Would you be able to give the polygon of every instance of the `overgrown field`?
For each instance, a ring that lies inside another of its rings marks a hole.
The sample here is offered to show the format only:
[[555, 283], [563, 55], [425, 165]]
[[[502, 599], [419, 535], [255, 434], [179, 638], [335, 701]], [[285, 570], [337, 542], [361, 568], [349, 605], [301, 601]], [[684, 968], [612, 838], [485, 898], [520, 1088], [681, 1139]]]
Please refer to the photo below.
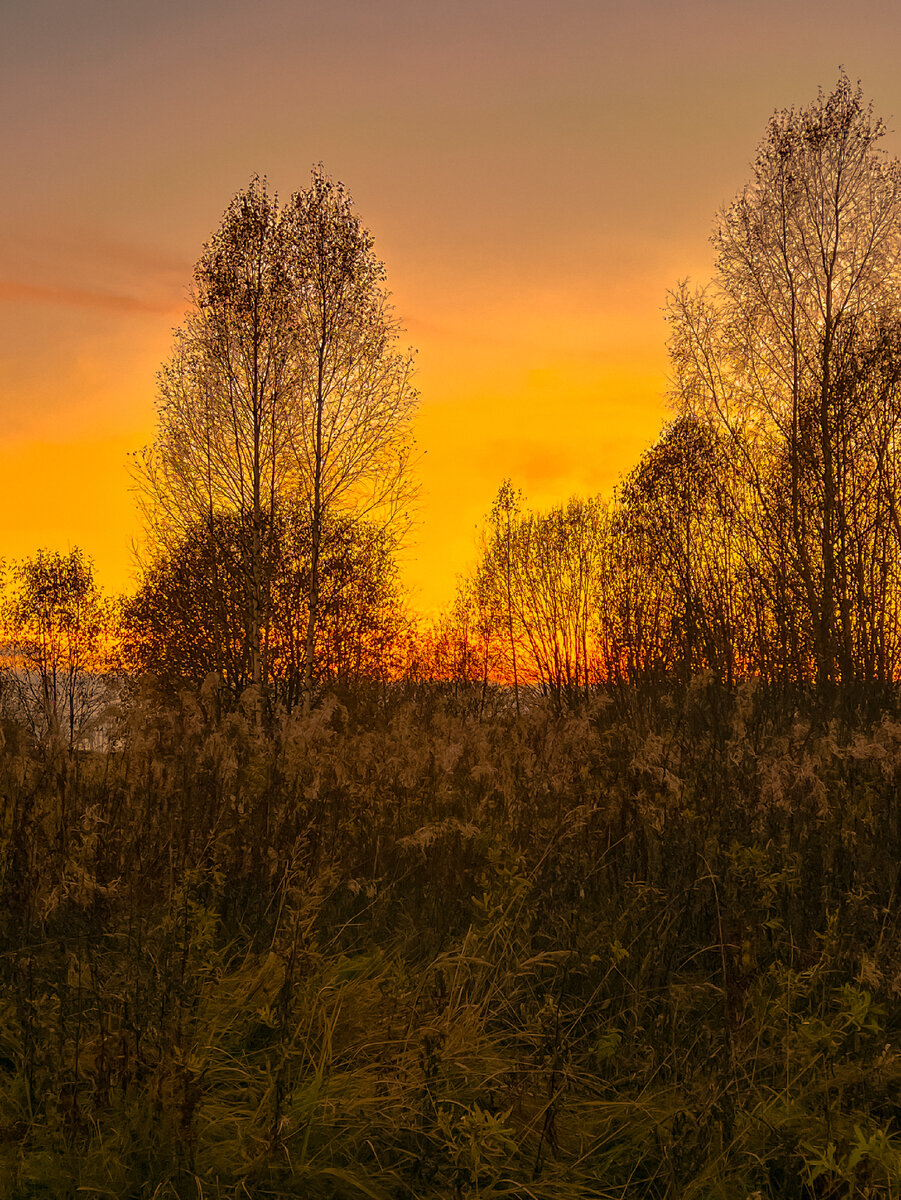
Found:
[[534, 700], [520, 716], [435, 689], [323, 707], [260, 733], [253, 703], [233, 711], [212, 690], [171, 702], [147, 692], [129, 702], [109, 752], [73, 756], [31, 746], [10, 724], [0, 767], [3, 902], [0, 941], [0, 1194], [4, 1197], [501, 1198], [901, 1197], [901, 721], [815, 721], [748, 688], [730, 697], [699, 680], [686, 694], [650, 706], [625, 695], [561, 716]]

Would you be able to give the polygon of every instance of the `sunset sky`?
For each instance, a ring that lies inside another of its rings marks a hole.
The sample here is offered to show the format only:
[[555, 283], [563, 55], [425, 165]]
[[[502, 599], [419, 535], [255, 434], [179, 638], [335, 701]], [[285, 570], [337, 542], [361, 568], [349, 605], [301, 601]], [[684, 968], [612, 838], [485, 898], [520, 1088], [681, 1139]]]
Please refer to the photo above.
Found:
[[456, 575], [472, 560], [478, 524], [506, 475], [538, 506], [610, 488], [653, 438], [666, 414], [665, 295], [682, 276], [708, 277], [713, 259], [708, 239], [715, 212], [746, 181], [756, 145], [774, 108], [805, 103], [834, 85], [841, 63], [890, 124], [885, 148], [901, 154], [901, 5], [720, 0], [602, 2], [598, 0], [158, 0], [0, 0], [0, 134], [4, 183], [0, 196], [0, 558], [80, 544], [96, 560], [100, 582], [111, 592], [130, 587], [138, 520], [129, 490], [128, 457], [153, 435], [155, 377], [182, 314], [193, 264], [233, 194], [260, 172], [281, 195], [305, 186], [317, 161], [348, 186], [385, 262], [397, 312], [418, 355], [422, 499], [417, 537], [404, 568], [419, 608], [436, 609], [452, 599]]

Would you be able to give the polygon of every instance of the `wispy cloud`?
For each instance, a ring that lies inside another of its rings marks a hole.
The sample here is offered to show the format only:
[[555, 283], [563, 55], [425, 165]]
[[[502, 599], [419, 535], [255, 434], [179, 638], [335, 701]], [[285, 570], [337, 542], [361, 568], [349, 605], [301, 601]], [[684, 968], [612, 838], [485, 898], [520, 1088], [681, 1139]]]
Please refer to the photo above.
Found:
[[100, 290], [34, 285], [12, 280], [0, 280], [0, 303], [28, 303], [61, 305], [70, 307], [98, 309], [110, 311], [163, 314], [172, 312], [176, 306], [170, 303]]

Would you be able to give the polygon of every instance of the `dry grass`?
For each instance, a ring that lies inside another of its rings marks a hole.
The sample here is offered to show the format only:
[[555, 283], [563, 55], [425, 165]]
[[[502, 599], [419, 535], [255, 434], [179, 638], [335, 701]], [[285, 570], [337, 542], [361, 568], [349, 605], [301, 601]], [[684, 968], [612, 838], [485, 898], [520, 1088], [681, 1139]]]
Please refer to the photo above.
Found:
[[498, 695], [483, 721], [433, 687], [290, 718], [265, 734], [210, 692], [168, 701], [145, 690], [121, 713], [117, 740], [107, 753], [70, 757], [26, 744], [10, 726], [1, 766], [3, 902], [0, 932], [0, 1194], [16, 1197], [375, 1197], [696, 1198], [901, 1196], [898, 877], [901, 726], [888, 717], [831, 724], [805, 717], [749, 689], [728, 697], [700, 679], [688, 693], [651, 703], [625, 693], [560, 717], [535, 700], [517, 721]]

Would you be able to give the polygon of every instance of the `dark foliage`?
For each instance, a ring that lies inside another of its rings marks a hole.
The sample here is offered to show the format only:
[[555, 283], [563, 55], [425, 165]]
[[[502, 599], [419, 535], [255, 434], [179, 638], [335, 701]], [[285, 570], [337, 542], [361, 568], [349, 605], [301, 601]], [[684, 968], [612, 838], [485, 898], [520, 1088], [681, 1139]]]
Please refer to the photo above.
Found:
[[651, 709], [628, 691], [561, 718], [542, 705], [479, 722], [426, 686], [369, 707], [362, 723], [335, 701], [260, 735], [250, 710], [226, 711], [211, 686], [171, 704], [147, 692], [122, 716], [118, 742], [108, 753], [35, 759], [23, 748], [2, 758], [2, 1023], [0, 1027], [0, 1177], [4, 1196], [364, 1196], [713, 1197], [892, 1197], [901, 1170], [898, 873], [901, 856], [901, 725], [891, 718], [824, 727], [748, 688], [730, 694], [703, 680]]
[[[300, 697], [304, 665], [311, 544], [310, 524], [298, 510], [283, 509], [267, 519], [263, 583], [257, 589], [264, 599], [254, 607], [243, 562], [244, 537], [239, 518], [222, 514], [192, 527], [172, 553], [161, 553], [147, 569], [140, 589], [125, 605], [123, 626], [126, 654], [136, 672], [148, 672], [171, 687], [200, 682], [214, 672], [233, 695], [238, 696], [252, 681], [254, 614], [264, 630], [262, 645], [269, 703], [291, 709]], [[390, 650], [404, 624], [394, 559], [380, 529], [366, 522], [334, 518], [324, 524], [319, 568], [320, 576], [314, 663], [318, 684], [347, 685], [383, 676], [390, 663]]]

